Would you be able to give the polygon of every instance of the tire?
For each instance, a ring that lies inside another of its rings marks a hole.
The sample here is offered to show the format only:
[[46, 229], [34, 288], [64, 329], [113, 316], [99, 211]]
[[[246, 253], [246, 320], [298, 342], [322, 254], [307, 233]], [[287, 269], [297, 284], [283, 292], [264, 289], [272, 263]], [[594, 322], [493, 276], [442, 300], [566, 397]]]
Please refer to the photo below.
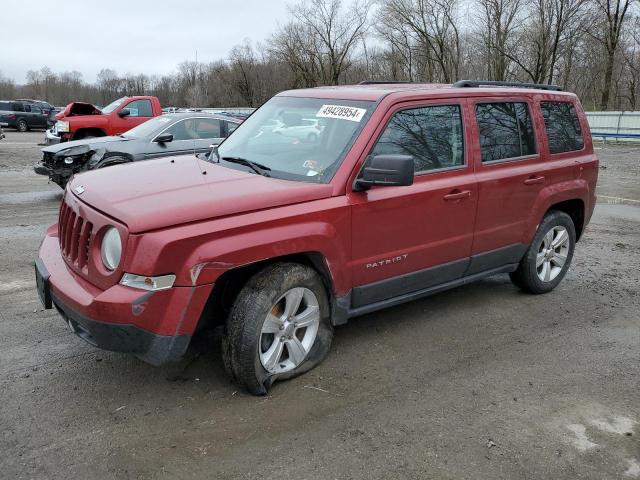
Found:
[[[330, 321], [330, 308], [325, 287], [319, 275], [312, 268], [295, 263], [282, 263], [269, 266], [252, 277], [239, 292], [230, 311], [224, 332], [222, 349], [225, 368], [234, 380], [254, 395], [265, 395], [275, 381], [293, 378], [314, 368], [328, 355], [333, 335], [333, 328]], [[304, 322], [306, 326], [296, 328], [297, 321]], [[290, 355], [290, 348], [298, 353]], [[295, 308], [297, 297], [299, 308]]]
[[557, 211], [550, 211], [545, 216], [539, 226], [534, 238], [521, 261], [516, 271], [510, 274], [512, 282], [521, 289], [530, 293], [537, 294], [547, 293], [557, 287], [566, 274], [571, 262], [574, 252], [576, 240], [575, 226], [570, 216], [563, 212]]
[[16, 127], [17, 131], [22, 132], [27, 132], [29, 128], [27, 122], [24, 120], [22, 119], [17, 121]]

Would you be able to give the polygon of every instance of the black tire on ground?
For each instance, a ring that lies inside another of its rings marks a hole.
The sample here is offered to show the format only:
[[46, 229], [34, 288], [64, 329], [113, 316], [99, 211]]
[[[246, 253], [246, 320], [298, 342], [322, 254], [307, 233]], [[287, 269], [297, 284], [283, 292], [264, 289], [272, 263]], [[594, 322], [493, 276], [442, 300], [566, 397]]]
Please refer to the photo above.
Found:
[[21, 119], [20, 121], [19, 119], [16, 125], [16, 129], [20, 132], [27, 132], [29, 128], [28, 129], [28, 125], [26, 121]]
[[[530, 293], [537, 294], [547, 293], [557, 287], [564, 277], [571, 263], [575, 247], [576, 239], [575, 226], [571, 217], [564, 212], [552, 210], [546, 214], [539, 226], [535, 236], [520, 263], [517, 270], [509, 274], [512, 282], [521, 289]], [[543, 267], [536, 267], [536, 261], [539, 254], [543, 254], [543, 244], [545, 237], [550, 231], [557, 227], [564, 227], [568, 234], [568, 250], [566, 253], [566, 259], [560, 271], [555, 278], [545, 281], [538, 276], [538, 269]]]
[[[319, 364], [328, 354], [333, 336], [333, 329], [330, 319], [330, 308], [325, 288], [321, 278], [312, 268], [296, 263], [281, 263], [269, 266], [254, 275], [242, 288], [236, 298], [227, 320], [222, 342], [222, 351], [225, 367], [232, 378], [251, 393], [257, 395], [265, 395], [275, 380], [290, 379], [310, 370]], [[295, 287], [303, 287], [312, 291], [318, 300], [320, 322], [316, 338], [306, 357], [298, 367], [284, 373], [270, 373], [262, 366], [259, 353], [262, 327], [268, 313], [284, 293]]]

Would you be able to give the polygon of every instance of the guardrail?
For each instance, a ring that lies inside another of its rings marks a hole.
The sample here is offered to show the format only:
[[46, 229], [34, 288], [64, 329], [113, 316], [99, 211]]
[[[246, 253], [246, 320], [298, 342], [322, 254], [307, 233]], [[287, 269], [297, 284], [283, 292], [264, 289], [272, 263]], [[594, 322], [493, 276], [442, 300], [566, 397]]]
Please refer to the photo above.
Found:
[[623, 111], [615, 111], [611, 112], [585, 112], [590, 126], [592, 137], [602, 138], [604, 143], [608, 139], [635, 141], [640, 141], [640, 112], [634, 111], [627, 112]]

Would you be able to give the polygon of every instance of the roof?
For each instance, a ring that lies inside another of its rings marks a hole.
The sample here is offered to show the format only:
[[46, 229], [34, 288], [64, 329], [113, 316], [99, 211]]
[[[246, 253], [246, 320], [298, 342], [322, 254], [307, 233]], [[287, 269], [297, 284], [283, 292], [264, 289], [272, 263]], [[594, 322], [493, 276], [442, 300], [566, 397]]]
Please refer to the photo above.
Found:
[[573, 96], [574, 94], [567, 92], [509, 86], [490, 86], [454, 88], [451, 84], [419, 83], [373, 83], [369, 84], [330, 86], [283, 91], [278, 95], [283, 96], [320, 98], [374, 101], [378, 101], [387, 96], [393, 94], [412, 96], [420, 94], [431, 97], [445, 97], [458, 96], [462, 97], [475, 96], [514, 95], [551, 94], [568, 95]]
[[228, 115], [224, 114], [211, 113], [204, 111], [199, 112], [183, 112], [167, 113], [163, 113], [162, 116], [174, 119], [199, 118], [205, 117], [207, 118], [211, 117], [219, 120], [223, 120], [230, 121], [234, 123], [242, 123], [243, 119], [241, 118]]

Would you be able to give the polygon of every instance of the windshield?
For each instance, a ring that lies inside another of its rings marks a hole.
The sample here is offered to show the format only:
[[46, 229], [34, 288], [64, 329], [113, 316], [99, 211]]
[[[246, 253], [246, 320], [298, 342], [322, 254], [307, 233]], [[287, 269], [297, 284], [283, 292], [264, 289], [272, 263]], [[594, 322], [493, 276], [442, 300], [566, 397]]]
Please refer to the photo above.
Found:
[[127, 97], [123, 97], [117, 100], [116, 100], [105, 107], [102, 110], [103, 113], [107, 114], [112, 112], [119, 106], [127, 99]]
[[137, 138], [148, 138], [154, 136], [161, 130], [169, 126], [175, 119], [167, 116], [159, 116], [148, 120], [124, 133], [123, 136]]
[[320, 183], [329, 183], [362, 127], [366, 122], [374, 108], [374, 103], [369, 101], [358, 101], [289, 97], [274, 97], [262, 106], [235, 130], [218, 148], [218, 154], [222, 160], [221, 164], [233, 168], [246, 168], [236, 164], [224, 163], [225, 156], [245, 159], [268, 168], [272, 177]]

